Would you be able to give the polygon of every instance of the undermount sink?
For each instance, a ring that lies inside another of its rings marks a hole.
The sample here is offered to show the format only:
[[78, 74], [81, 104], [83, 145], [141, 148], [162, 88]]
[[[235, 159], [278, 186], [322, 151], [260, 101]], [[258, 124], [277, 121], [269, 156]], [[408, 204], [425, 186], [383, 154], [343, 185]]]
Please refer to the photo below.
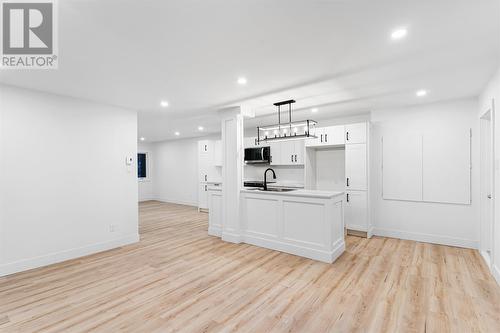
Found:
[[269, 188], [266, 190], [265, 190], [261, 188], [260, 187], [259, 191], [278, 192], [287, 192], [294, 191], [297, 189], [287, 188]]

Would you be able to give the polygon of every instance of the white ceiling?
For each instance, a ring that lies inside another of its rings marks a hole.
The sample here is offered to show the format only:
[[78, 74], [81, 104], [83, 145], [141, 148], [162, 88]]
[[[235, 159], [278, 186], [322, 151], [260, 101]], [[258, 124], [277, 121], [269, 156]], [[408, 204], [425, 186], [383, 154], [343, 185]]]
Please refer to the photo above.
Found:
[[[477, 96], [500, 63], [500, 1], [496, 0], [276, 0], [179, 0], [175, 1], [99, 0], [59, 0], [59, 69], [54, 71], [0, 71], [0, 82], [13, 85], [78, 97], [139, 110], [139, 135], [153, 141], [175, 138], [174, 131], [181, 131], [181, 138], [202, 135], [197, 130], [198, 124], [205, 127], [205, 133], [217, 132], [219, 128], [216, 110], [224, 106], [249, 104], [260, 117], [274, 111], [271, 103], [294, 97], [299, 114], [305, 115], [311, 107], [319, 107], [318, 119], [329, 115], [359, 113], [375, 109], [464, 97]], [[399, 26], [408, 27], [408, 38], [398, 42], [390, 41], [390, 31]], [[421, 99], [415, 98], [415, 91], [421, 88], [429, 89], [429, 95]], [[235, 84], [239, 75], [249, 78], [246, 87]], [[160, 108], [160, 102], [164, 99], [170, 102], [169, 108]]]

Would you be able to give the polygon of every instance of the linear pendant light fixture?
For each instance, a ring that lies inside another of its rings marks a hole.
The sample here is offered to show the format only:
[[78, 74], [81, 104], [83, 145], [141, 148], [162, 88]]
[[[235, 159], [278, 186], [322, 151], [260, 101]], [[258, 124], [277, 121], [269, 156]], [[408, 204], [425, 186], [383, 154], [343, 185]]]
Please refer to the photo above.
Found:
[[[293, 140], [302, 140], [310, 138], [318, 138], [315, 135], [315, 130], [317, 122], [313, 120], [307, 120], [292, 122], [292, 105], [296, 100], [288, 100], [275, 103], [273, 104], [277, 107], [278, 115], [278, 124], [266, 126], [257, 127], [257, 138], [258, 142], [284, 141]], [[281, 110], [282, 106], [288, 106], [289, 121], [285, 123], [281, 123]]]

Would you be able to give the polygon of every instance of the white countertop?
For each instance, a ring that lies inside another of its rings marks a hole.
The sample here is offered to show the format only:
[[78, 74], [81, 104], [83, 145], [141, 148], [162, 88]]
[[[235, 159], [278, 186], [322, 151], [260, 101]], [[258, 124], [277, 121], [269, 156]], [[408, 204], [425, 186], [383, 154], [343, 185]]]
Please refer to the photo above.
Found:
[[247, 193], [265, 195], [293, 196], [300, 197], [323, 198], [327, 199], [342, 195], [345, 193], [342, 191], [332, 191], [312, 190], [308, 190], [300, 189], [286, 192], [264, 191], [248, 188], [241, 190], [241, 193]]

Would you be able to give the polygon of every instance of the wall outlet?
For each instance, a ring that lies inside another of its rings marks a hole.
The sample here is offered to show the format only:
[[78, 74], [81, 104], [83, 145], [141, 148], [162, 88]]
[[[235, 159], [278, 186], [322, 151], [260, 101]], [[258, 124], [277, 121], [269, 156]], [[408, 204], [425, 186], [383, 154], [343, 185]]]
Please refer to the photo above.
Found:
[[112, 232], [116, 232], [118, 228], [117, 225], [111, 224], [113, 225], [109, 225], [109, 231]]

